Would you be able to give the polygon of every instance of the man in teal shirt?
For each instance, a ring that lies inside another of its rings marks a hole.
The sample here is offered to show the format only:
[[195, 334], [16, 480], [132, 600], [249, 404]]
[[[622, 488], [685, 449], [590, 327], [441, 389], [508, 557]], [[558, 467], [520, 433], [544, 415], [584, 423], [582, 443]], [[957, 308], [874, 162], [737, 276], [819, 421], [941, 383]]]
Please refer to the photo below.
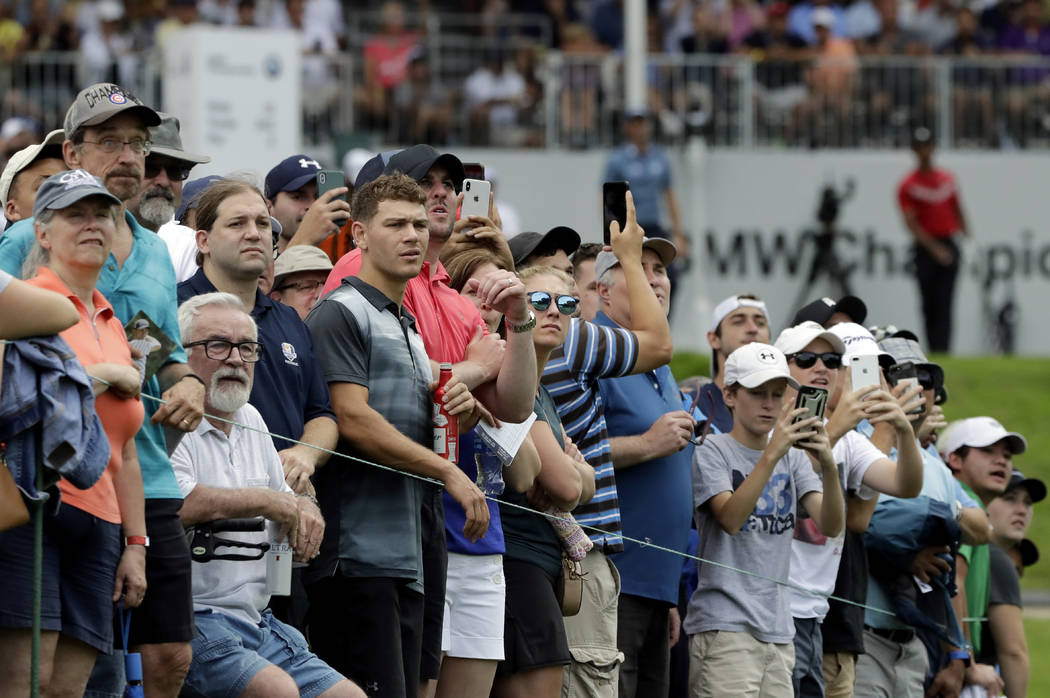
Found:
[[[190, 641], [194, 633], [189, 549], [177, 514], [183, 501], [168, 458], [164, 427], [183, 432], [193, 431], [203, 417], [204, 384], [189, 370], [178, 333], [175, 275], [166, 246], [154, 233], [142, 227], [126, 209], [118, 221], [111, 254], [103, 268], [97, 286], [126, 326], [135, 315], [143, 314], [172, 340], [174, 348], [159, 371], [143, 383], [145, 420], [135, 439], [141, 467], [146, 503], [147, 539], [128, 539], [124, 544], [146, 546], [148, 594], [133, 616], [130, 649], [142, 653], [147, 694], [161, 696], [177, 696], [190, 661]], [[140, 192], [150, 145], [148, 127], [161, 123], [158, 114], [120, 86], [110, 83], [99, 83], [81, 90], [67, 111], [64, 122], [63, 157], [67, 168], [81, 168], [101, 178], [109, 191], [126, 204]], [[18, 276], [35, 239], [32, 217], [16, 223], [0, 237], [0, 268]], [[148, 396], [164, 400], [162, 405]]]

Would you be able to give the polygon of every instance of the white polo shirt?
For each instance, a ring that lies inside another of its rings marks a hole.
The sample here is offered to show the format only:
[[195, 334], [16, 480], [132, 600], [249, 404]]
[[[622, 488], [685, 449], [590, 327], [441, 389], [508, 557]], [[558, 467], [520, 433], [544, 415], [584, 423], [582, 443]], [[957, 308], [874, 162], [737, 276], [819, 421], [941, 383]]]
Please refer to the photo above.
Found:
[[[239, 488], [264, 487], [294, 494], [285, 481], [282, 465], [270, 436], [233, 424], [229, 437], [204, 419], [194, 432], [185, 435], [172, 455], [171, 460], [177, 483], [186, 498], [198, 484], [220, 488]], [[192, 589], [195, 611], [209, 610], [230, 614], [257, 625], [269, 600], [266, 590], [266, 563], [264, 558], [257, 561], [213, 561], [205, 563], [192, 562]], [[266, 431], [266, 425], [255, 407], [247, 403], [234, 414], [232, 421]], [[265, 531], [248, 533], [220, 533], [223, 538], [255, 543], [267, 541], [267, 535]]]

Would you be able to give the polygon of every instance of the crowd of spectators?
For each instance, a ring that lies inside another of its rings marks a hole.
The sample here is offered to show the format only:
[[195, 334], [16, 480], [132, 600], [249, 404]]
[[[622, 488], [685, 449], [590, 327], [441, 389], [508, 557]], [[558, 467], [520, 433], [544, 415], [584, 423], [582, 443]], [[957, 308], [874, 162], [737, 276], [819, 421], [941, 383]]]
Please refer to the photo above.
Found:
[[[565, 226], [507, 236], [494, 202], [485, 215], [459, 215], [467, 170], [458, 156], [423, 143], [371, 156], [344, 186], [319, 193], [320, 161], [302, 152], [275, 161], [261, 187], [235, 176], [188, 179], [210, 157], [183, 149], [177, 116], [158, 112], [115, 83], [101, 82], [78, 91], [59, 127], [10, 155], [0, 177], [6, 223], [0, 239], [0, 332], [6, 337], [0, 418], [7, 478], [0, 541], [0, 694], [23, 695], [30, 691], [34, 585], [41, 583], [40, 681], [45, 694], [121, 696], [125, 679], [119, 652], [142, 657], [145, 696], [637, 697], [920, 695], [1028, 695], [1029, 655], [1021, 619], [1020, 575], [1039, 555], [1025, 535], [1046, 484], [1013, 468], [1028, 442], [989, 415], [944, 421], [950, 373], [927, 357], [915, 333], [886, 324], [866, 328], [867, 306], [857, 297], [811, 301], [777, 335], [763, 300], [744, 292], [718, 302], [705, 337], [712, 350], [709, 378], [672, 375], [670, 266], [688, 253], [662, 151], [650, 144], [645, 112], [626, 115], [629, 142], [610, 162], [611, 170], [651, 169], [650, 185], [624, 194], [624, 219], [609, 223], [609, 246], [582, 248], [579, 232]], [[816, 7], [817, 41], [832, 41], [833, 11]], [[113, 637], [116, 603], [133, 612], [123, 639]], [[36, 579], [32, 559], [39, 544], [44, 574]], [[28, 519], [30, 512], [43, 520], [41, 543]], [[228, 519], [258, 520], [225, 534]], [[498, 100], [477, 116], [491, 123]]]
[[[0, 53], [8, 63], [33, 51], [78, 52], [81, 68], [61, 63], [46, 68], [30, 60], [16, 66], [2, 106], [5, 114], [54, 118], [79, 84], [111, 79], [142, 88], [145, 55], [162, 48], [173, 30], [192, 24], [286, 28], [299, 32], [304, 58], [304, 115], [309, 133], [328, 138], [350, 121], [336, 114], [339, 91], [351, 92], [353, 129], [371, 132], [388, 141], [543, 146], [548, 135], [546, 99], [556, 98], [556, 138], [570, 147], [587, 147], [609, 139], [602, 118], [622, 106], [622, 98], [602, 60], [623, 50], [623, 9], [621, 0], [496, 0], [347, 3], [336, 0], [178, 0], [169, 3], [86, 0], [80, 2], [24, 1], [0, 7]], [[1041, 116], [1050, 97], [1043, 68], [965, 63], [977, 57], [1044, 57], [1050, 54], [1045, 5], [1037, 0], [852, 0], [844, 3], [827, 0], [649, 0], [647, 33], [650, 53], [659, 60], [702, 60], [689, 68], [655, 63], [648, 68], [649, 107], [659, 118], [656, 139], [674, 142], [692, 134], [731, 139], [725, 124], [740, 113], [739, 78], [710, 62], [711, 57], [747, 56], [754, 60], [756, 132], [762, 142], [831, 145], [878, 143], [906, 144], [910, 124], [933, 121], [938, 105], [931, 88], [937, 77], [926, 67], [876, 59], [952, 56], [950, 105], [956, 143], [993, 147], [1005, 144], [1026, 145], [1050, 127]], [[558, 88], [546, 93], [543, 82], [556, 78]], [[38, 88], [46, 75], [49, 95]]]

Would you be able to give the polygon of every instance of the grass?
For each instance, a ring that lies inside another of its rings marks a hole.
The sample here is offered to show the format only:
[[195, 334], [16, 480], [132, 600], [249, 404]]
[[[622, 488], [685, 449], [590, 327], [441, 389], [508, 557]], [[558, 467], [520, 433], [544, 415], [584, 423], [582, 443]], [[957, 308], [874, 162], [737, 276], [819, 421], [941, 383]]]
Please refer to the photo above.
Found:
[[[1050, 482], [1050, 430], [1046, 429], [1047, 409], [1047, 392], [1050, 388], [1050, 362], [1045, 359], [991, 357], [985, 358], [934, 356], [933, 360], [944, 368], [950, 398], [944, 409], [949, 420], [981, 415], [994, 416], [1009, 430], [1024, 434], [1028, 443], [1028, 451], [1015, 459], [1015, 465], [1027, 475]], [[1050, 504], [1036, 504], [1032, 525], [1028, 535], [1041, 550], [1045, 560], [1028, 569], [1022, 580], [1022, 586], [1027, 589], [1050, 589], [1050, 545]], [[709, 356], [695, 353], [678, 352], [670, 364], [676, 378], [708, 374]], [[1050, 619], [1041, 628], [1043, 642], [1038, 646], [1029, 638], [1030, 647], [1050, 648]], [[1050, 695], [1050, 662], [1047, 662], [1044, 691], [1031, 690], [1030, 695]]]
[[1050, 618], [1045, 617], [1035, 618], [1028, 617], [1024, 620], [1025, 634], [1029, 650], [1030, 676], [1028, 692], [1028, 696], [1050, 696], [1050, 660], [1050, 627]]

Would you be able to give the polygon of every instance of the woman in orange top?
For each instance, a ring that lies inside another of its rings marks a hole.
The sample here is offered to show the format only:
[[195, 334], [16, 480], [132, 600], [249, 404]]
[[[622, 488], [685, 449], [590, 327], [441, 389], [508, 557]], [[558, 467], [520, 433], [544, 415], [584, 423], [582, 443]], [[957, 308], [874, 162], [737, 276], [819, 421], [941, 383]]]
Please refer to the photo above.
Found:
[[[100, 180], [81, 170], [53, 175], [39, 189], [34, 209], [37, 244], [26, 263], [29, 270], [40, 264], [29, 284], [66, 295], [78, 310], [79, 322], [61, 333], [89, 375], [107, 382], [95, 384], [96, 408], [110, 444], [110, 459], [100, 480], [88, 490], [78, 490], [63, 479], [59, 483], [63, 504], [55, 515], [46, 516], [44, 525], [40, 684], [46, 694], [82, 695], [98, 652], [111, 653], [113, 603], [122, 598], [126, 606], [138, 606], [145, 592], [145, 558], [146, 534], [142, 480], [133, 438], [145, 415], [138, 396], [140, 380], [121, 324], [108, 302], [94, 287], [110, 253], [120, 201], [107, 192]], [[0, 573], [5, 577], [5, 593], [0, 596], [0, 695], [28, 695], [30, 666], [33, 528], [29, 524], [0, 534]]]

